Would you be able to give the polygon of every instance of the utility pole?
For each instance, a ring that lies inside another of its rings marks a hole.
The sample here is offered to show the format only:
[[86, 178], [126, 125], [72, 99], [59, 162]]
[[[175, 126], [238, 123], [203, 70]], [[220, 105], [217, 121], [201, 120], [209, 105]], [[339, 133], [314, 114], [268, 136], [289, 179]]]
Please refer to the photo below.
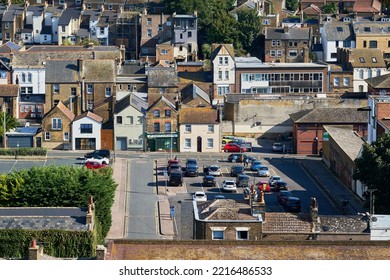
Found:
[[370, 207], [369, 211], [370, 215], [374, 215], [374, 211], [375, 195], [373, 193], [379, 189], [369, 189], [366, 191], [370, 193]]
[[157, 158], [155, 161], [155, 173], [156, 187], [157, 194], [159, 194], [158, 191], [158, 171]]

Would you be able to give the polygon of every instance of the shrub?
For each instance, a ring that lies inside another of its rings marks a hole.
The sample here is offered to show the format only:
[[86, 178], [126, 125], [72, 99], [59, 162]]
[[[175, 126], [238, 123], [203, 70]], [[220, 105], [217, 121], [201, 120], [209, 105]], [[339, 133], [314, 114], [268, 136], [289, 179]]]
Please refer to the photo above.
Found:
[[16, 154], [19, 156], [46, 156], [47, 154], [47, 150], [43, 148], [1, 148], [0, 151], [0, 155], [5, 156], [15, 156]]

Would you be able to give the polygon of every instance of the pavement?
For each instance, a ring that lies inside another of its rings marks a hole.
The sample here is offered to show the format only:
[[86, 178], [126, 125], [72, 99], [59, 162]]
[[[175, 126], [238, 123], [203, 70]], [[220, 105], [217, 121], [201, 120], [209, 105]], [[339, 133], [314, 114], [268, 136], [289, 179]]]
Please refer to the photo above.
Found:
[[[363, 205], [363, 201], [338, 180], [319, 158], [301, 157], [297, 157], [304, 168], [311, 176], [332, 201], [335, 206], [341, 210], [341, 212], [347, 215], [355, 215], [359, 212], [363, 213], [369, 210]], [[115, 195], [115, 199], [112, 211], [112, 225], [107, 237], [109, 239], [119, 239], [124, 237], [127, 220], [127, 214], [128, 210], [126, 204], [127, 199], [126, 194], [128, 190], [129, 186], [127, 159], [122, 158], [118, 158], [113, 164], [113, 177], [118, 185]], [[169, 201], [169, 197], [173, 196], [180, 193], [187, 193], [186, 186], [176, 187], [171, 187], [160, 183], [165, 181], [162, 170], [166, 163], [164, 158], [158, 160], [159, 173], [158, 178], [160, 184], [156, 189], [158, 201], [159, 226], [159, 230], [162, 239], [173, 239], [177, 231], [176, 218], [171, 216], [171, 207]], [[288, 155], [289, 158], [295, 158], [295, 155]]]

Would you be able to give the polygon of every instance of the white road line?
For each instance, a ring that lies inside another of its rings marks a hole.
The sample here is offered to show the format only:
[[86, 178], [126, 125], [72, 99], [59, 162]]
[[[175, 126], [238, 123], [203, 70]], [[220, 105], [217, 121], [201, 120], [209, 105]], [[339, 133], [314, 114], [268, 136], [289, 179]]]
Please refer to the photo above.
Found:
[[222, 193], [221, 189], [217, 181], [216, 184], [216, 185], [220, 193]]
[[12, 172], [12, 171], [16, 165], [17, 163], [17, 159], [14, 164], [8, 173], [8, 174]]

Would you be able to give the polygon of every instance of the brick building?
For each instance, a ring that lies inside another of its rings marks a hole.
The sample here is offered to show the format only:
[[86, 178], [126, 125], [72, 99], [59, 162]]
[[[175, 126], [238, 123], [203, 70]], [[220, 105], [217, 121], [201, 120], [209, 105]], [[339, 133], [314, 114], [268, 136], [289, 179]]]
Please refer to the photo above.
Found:
[[356, 108], [316, 108], [314, 109], [301, 111], [297, 113], [289, 114], [293, 122], [292, 135], [293, 138], [294, 152], [298, 154], [322, 154], [323, 130], [323, 125], [352, 125], [354, 131], [362, 137], [367, 136], [367, 112], [360, 111]]

